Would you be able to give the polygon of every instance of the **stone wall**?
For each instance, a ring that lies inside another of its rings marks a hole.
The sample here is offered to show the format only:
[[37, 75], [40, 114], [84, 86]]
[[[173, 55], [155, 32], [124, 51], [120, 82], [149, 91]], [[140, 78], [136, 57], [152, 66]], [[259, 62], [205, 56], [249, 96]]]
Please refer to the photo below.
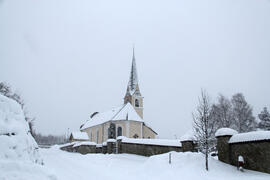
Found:
[[226, 163], [230, 164], [231, 160], [230, 146], [228, 142], [231, 137], [230, 135], [225, 135], [227, 136], [223, 136], [217, 137], [218, 140], [217, 141], [218, 157], [219, 160]]
[[243, 143], [236, 143], [230, 144], [230, 148], [231, 154], [230, 152], [231, 158], [231, 164], [237, 166], [237, 160], [239, 155], [243, 156], [245, 162], [244, 167], [244, 168], [263, 172], [270, 173], [270, 140], [266, 141], [247, 142]]
[[193, 141], [181, 141], [182, 147], [182, 152], [195, 152], [195, 145]]
[[247, 169], [259, 171], [267, 173], [270, 173], [270, 140], [250, 141], [245, 142], [229, 143], [229, 141], [232, 136], [221, 136], [216, 138], [218, 139], [217, 143], [218, 155], [218, 159], [223, 162], [236, 166], [238, 165], [238, 156], [242, 156], [243, 157], [245, 162], [244, 164], [244, 168]]
[[122, 142], [121, 145], [121, 153], [134, 154], [146, 156], [150, 156], [160, 154], [166, 153], [171, 151], [182, 152], [181, 147], [166, 146], [152, 145], [141, 144], [125, 143]]
[[90, 145], [83, 145], [75, 147], [74, 148], [75, 151], [72, 152], [77, 152], [82, 154], [95, 153], [96, 153], [96, 146]]
[[95, 153], [102, 153], [104, 154], [109, 153], [107, 154], [118, 153], [136, 154], [138, 155], [149, 156], [166, 153], [171, 152], [169, 151], [184, 152], [189, 151], [194, 152], [194, 145], [192, 141], [188, 141], [182, 142], [182, 148], [180, 143], [179, 141], [179, 146], [164, 145], [150, 144], [141, 144], [122, 142], [121, 138], [117, 140], [113, 139], [109, 139], [106, 144], [101, 145], [103, 146], [89, 145], [81, 145], [76, 147], [72, 146], [75, 144], [69, 144], [65, 146], [61, 147], [61, 149], [70, 152], [78, 152], [82, 154]]

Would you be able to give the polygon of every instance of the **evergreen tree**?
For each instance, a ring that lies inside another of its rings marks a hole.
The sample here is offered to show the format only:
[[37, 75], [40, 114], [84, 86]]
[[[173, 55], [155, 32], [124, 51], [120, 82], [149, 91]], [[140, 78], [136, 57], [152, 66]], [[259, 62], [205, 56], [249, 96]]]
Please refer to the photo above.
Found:
[[261, 121], [260, 121], [258, 126], [260, 129], [269, 130], [270, 130], [270, 114], [265, 106], [263, 110], [259, 115], [258, 113], [258, 116]]

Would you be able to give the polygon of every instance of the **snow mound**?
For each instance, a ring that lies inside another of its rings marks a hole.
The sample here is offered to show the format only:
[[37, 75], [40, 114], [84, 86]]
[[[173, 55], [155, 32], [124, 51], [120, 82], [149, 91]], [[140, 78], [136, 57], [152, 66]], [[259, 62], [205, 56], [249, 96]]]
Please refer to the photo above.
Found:
[[242, 133], [234, 135], [230, 138], [229, 143], [235, 143], [244, 142], [255, 141], [270, 140], [270, 131], [253, 131], [255, 132]]
[[238, 133], [237, 131], [230, 128], [221, 128], [217, 130], [215, 134], [216, 137], [225, 136], [232, 136]]
[[195, 137], [193, 131], [188, 131], [186, 134], [181, 137], [180, 138], [181, 143], [182, 142], [187, 141], [195, 141]]
[[132, 138], [123, 138], [122, 141], [124, 143], [142, 144], [152, 145], [167, 146], [182, 147], [182, 145], [180, 141], [181, 140], [177, 140], [161, 139], [142, 139], [136, 138], [138, 139]]
[[21, 107], [18, 103], [13, 100], [6, 97], [0, 94], [0, 179], [7, 180], [18, 180], [16, 179], [25, 180], [35, 179], [44, 180], [56, 180], [57, 178], [51, 174], [50, 170], [40, 164], [43, 164], [39, 151], [38, 146], [34, 139], [30, 133], [29, 127], [27, 122], [25, 121], [25, 117]]
[[22, 110], [20, 105], [16, 102], [0, 94], [0, 150], [1, 148], [0, 155], [0, 159], [13, 159], [15, 160], [22, 159], [34, 162], [41, 163], [41, 159], [38, 150], [38, 146], [37, 144], [31, 135], [28, 124], [25, 120], [24, 114]]

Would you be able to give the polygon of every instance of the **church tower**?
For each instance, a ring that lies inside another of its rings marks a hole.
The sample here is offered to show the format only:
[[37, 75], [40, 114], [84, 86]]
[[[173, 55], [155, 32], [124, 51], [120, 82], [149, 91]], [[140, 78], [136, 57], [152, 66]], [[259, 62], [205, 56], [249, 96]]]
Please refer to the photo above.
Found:
[[137, 74], [135, 56], [134, 52], [134, 48], [133, 46], [133, 51], [132, 64], [131, 69], [130, 76], [127, 88], [126, 94], [124, 98], [124, 102], [125, 104], [129, 102], [134, 108], [140, 117], [143, 119], [143, 98], [140, 92], [138, 82], [138, 78]]

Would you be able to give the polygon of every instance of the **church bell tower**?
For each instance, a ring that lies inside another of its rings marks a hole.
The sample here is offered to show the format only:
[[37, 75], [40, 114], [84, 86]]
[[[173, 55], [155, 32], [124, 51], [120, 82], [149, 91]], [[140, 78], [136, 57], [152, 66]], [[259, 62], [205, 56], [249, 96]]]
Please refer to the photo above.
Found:
[[140, 117], [143, 119], [143, 98], [139, 89], [137, 71], [136, 67], [136, 63], [135, 56], [134, 48], [133, 46], [133, 51], [132, 64], [131, 69], [130, 76], [128, 84], [126, 93], [124, 98], [124, 102], [125, 104], [129, 102], [134, 108]]

